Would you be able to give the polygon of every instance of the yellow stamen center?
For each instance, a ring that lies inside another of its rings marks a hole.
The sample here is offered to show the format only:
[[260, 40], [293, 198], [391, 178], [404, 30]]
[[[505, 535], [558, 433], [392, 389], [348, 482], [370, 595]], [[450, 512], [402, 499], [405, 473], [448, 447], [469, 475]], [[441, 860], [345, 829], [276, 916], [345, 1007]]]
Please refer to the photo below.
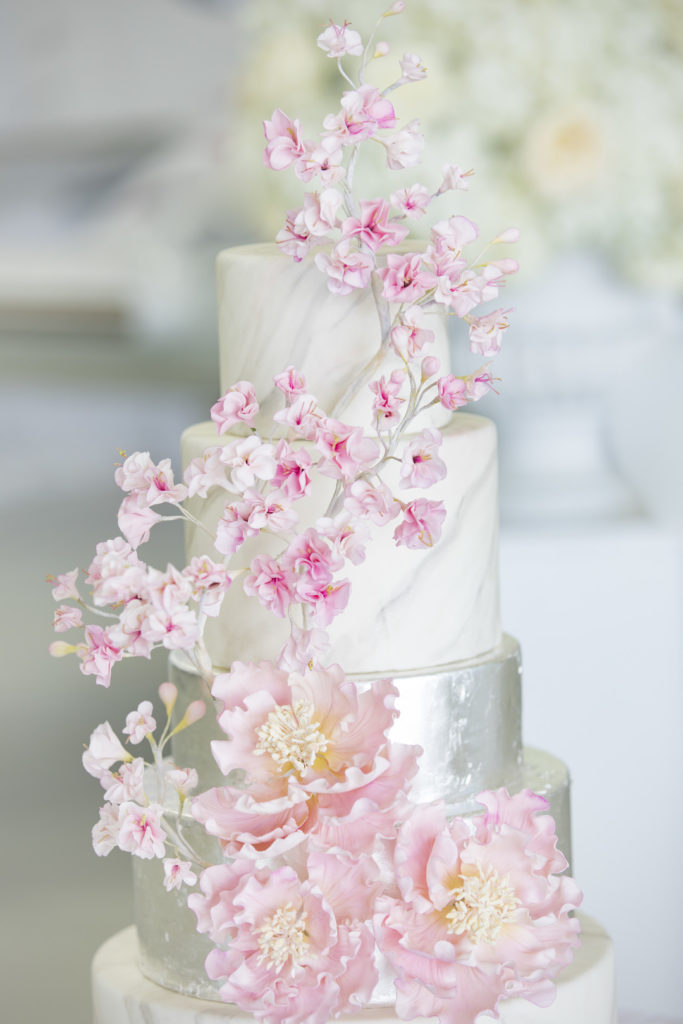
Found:
[[269, 968], [274, 968], [277, 974], [290, 959], [292, 967], [297, 965], [305, 953], [309, 943], [306, 928], [306, 911], [299, 913], [289, 902], [264, 920], [260, 927], [255, 930], [260, 951], [259, 963], [265, 962]]
[[474, 874], [459, 875], [456, 885], [452, 890], [453, 902], [446, 916], [448, 921], [448, 930], [451, 934], [460, 935], [466, 934], [472, 943], [492, 945], [496, 941], [503, 926], [513, 918], [520, 902], [509, 881], [509, 876], [500, 877], [491, 866], [477, 870]]
[[263, 724], [257, 731], [259, 742], [255, 749], [256, 754], [268, 754], [283, 772], [293, 767], [297, 772], [302, 772], [313, 765], [318, 755], [327, 749], [327, 738], [321, 730], [319, 724], [313, 720], [314, 707], [309, 701], [301, 700], [292, 705], [280, 706], [271, 711]]

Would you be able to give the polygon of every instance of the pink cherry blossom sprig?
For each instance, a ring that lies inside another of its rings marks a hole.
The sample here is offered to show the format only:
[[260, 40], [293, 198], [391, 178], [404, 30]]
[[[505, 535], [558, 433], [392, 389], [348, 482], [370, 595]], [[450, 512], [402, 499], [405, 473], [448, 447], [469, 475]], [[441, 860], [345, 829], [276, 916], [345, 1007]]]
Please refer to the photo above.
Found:
[[[362, 373], [347, 388], [331, 415], [341, 417], [358, 390], [378, 372], [391, 348], [409, 363], [417, 354], [400, 343], [408, 332], [414, 336], [421, 311], [437, 311], [459, 318], [469, 326], [470, 349], [490, 359], [499, 349], [509, 310], [475, 311], [498, 296], [507, 276], [517, 270], [516, 260], [488, 257], [491, 247], [516, 241], [520, 234], [515, 228], [501, 232], [473, 257], [467, 256], [467, 248], [476, 241], [480, 229], [467, 218], [454, 212], [434, 225], [426, 249], [416, 245], [413, 251], [391, 251], [409, 236], [408, 221], [424, 216], [433, 202], [448, 193], [468, 189], [472, 170], [446, 163], [441, 181], [434, 189], [418, 182], [391, 192], [390, 197], [357, 198], [353, 192], [354, 173], [362, 144], [370, 141], [382, 147], [389, 170], [402, 170], [419, 164], [423, 140], [416, 120], [401, 129], [389, 94], [428, 75], [418, 55], [407, 52], [399, 62], [400, 75], [382, 91], [365, 81], [369, 64], [390, 52], [387, 44], [374, 45], [375, 34], [385, 18], [400, 13], [404, 5], [394, 4], [380, 16], [365, 45], [351, 24], [331, 25], [318, 37], [318, 46], [336, 62], [347, 89], [342, 94], [339, 111], [325, 116], [318, 140], [306, 139], [301, 123], [279, 109], [263, 124], [267, 141], [263, 162], [273, 170], [291, 169], [305, 185], [319, 177], [321, 189], [304, 192], [302, 207], [290, 211], [276, 239], [283, 251], [299, 262], [315, 249], [315, 263], [327, 276], [329, 290], [341, 295], [369, 287], [377, 306], [380, 328], [379, 346]], [[481, 386], [461, 389], [461, 404], [479, 399], [487, 390]], [[356, 63], [355, 73], [341, 62], [344, 58]]]

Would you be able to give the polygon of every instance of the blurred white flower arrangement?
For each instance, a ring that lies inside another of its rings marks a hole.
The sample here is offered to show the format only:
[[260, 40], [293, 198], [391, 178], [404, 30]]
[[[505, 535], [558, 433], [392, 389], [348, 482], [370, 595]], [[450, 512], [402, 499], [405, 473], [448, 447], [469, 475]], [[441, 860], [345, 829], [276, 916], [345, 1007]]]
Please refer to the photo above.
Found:
[[[462, 212], [484, 224], [501, 222], [502, 213], [522, 226], [527, 278], [547, 266], [551, 250], [590, 250], [604, 255], [617, 272], [640, 285], [675, 292], [683, 289], [683, 161], [681, 121], [683, 106], [683, 7], [680, 0], [650, 0], [646, 3], [596, 0], [413, 0], [404, 11], [416, 52], [431, 74], [412, 91], [426, 137], [439, 141], [462, 167], [477, 167], [472, 189], [462, 198]], [[230, 152], [233, 180], [247, 183], [239, 198], [251, 211], [252, 229], [266, 237], [279, 227], [289, 185], [282, 178], [269, 182], [270, 200], [264, 203], [264, 179], [253, 173], [253, 154], [260, 142], [258, 123], [285, 95], [307, 128], [334, 108], [334, 64], [315, 54], [309, 43], [342, 8], [338, 0], [295, 0], [284, 15], [278, 0], [262, 0], [244, 6], [245, 58], [237, 80]], [[388, 55], [375, 60], [369, 77], [381, 88], [393, 79], [403, 51], [393, 50], [392, 25], [387, 26]], [[344, 0], [344, 12], [362, 22], [362, 0]], [[414, 117], [408, 96], [397, 111], [404, 121]], [[438, 180], [442, 167], [425, 167], [425, 173]], [[449, 91], [433, 83], [451, 81]]]

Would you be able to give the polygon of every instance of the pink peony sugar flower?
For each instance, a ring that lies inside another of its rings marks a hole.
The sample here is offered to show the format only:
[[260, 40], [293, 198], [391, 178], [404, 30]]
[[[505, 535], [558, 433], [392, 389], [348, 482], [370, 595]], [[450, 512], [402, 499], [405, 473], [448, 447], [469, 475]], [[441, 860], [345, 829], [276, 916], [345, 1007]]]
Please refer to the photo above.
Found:
[[403, 1019], [437, 1016], [443, 1024], [470, 1024], [480, 1012], [495, 1013], [501, 999], [519, 995], [543, 1007], [554, 999], [553, 978], [571, 961], [578, 942], [579, 922], [568, 914], [581, 903], [581, 895], [573, 879], [556, 874], [566, 869], [567, 861], [557, 849], [553, 819], [538, 813], [548, 808], [547, 801], [527, 790], [511, 798], [503, 789], [479, 796], [487, 811], [468, 822], [457, 817], [448, 823], [442, 805], [419, 805], [403, 824], [394, 852], [394, 867], [401, 898], [386, 898], [375, 922], [379, 946], [396, 971], [396, 1014]]
[[437, 453], [438, 449], [442, 443], [442, 437], [440, 432], [433, 428], [427, 428], [405, 447], [402, 461], [400, 482], [403, 487], [418, 487], [427, 488], [445, 477], [447, 472], [446, 466]]
[[335, 836], [330, 842], [358, 852], [373, 842], [374, 835], [394, 836], [399, 803], [416, 768], [416, 748], [387, 743], [386, 734], [395, 717], [394, 702], [397, 690], [388, 680], [375, 681], [362, 691], [338, 667], [315, 668], [290, 675], [266, 662], [256, 665], [233, 664], [231, 671], [215, 678], [212, 695], [224, 703], [218, 724], [231, 739], [212, 743], [212, 752], [222, 773], [229, 778], [236, 769], [246, 776], [244, 787], [223, 786], [193, 799], [193, 815], [219, 838], [227, 854], [267, 852], [271, 855], [301, 843], [307, 834]]
[[153, 734], [156, 727], [156, 722], [152, 714], [153, 708], [151, 701], [143, 701], [138, 706], [137, 710], [129, 713], [126, 718], [126, 724], [122, 731], [129, 737], [128, 742], [135, 744], [142, 742], [148, 734]]
[[326, 273], [328, 277], [328, 287], [331, 292], [341, 295], [348, 295], [355, 289], [362, 289], [368, 286], [374, 265], [372, 255], [351, 247], [350, 239], [343, 239], [332, 249], [331, 254], [320, 252], [316, 254], [315, 261], [320, 270]]
[[480, 317], [471, 319], [469, 332], [470, 350], [479, 354], [485, 358], [493, 357], [501, 349], [502, 337], [509, 326], [508, 314], [510, 310], [499, 309]]
[[377, 270], [377, 274], [383, 280], [383, 294], [390, 302], [411, 303], [423, 298], [437, 283], [434, 274], [422, 268], [422, 256], [418, 253], [412, 253], [403, 255], [389, 253], [386, 258], [386, 266]]
[[67, 605], [62, 605], [56, 609], [53, 620], [53, 627], [56, 632], [64, 632], [73, 628], [77, 628], [83, 626], [82, 611], [78, 608]]
[[356, 237], [373, 251], [377, 253], [382, 247], [398, 245], [408, 234], [408, 229], [404, 226], [390, 220], [390, 206], [386, 199], [360, 200], [360, 216], [346, 218], [342, 224], [342, 233], [346, 238]]
[[256, 555], [251, 564], [251, 571], [246, 577], [243, 584], [245, 593], [251, 596], [256, 596], [261, 604], [278, 617], [284, 618], [293, 599], [293, 583], [291, 577], [291, 572], [282, 567], [276, 560], [267, 555]]
[[[197, 915], [199, 931], [209, 930], [214, 942], [220, 934], [222, 944], [209, 953], [205, 966], [210, 979], [221, 981], [220, 996], [266, 1024], [319, 1024], [368, 1000], [378, 977], [372, 959], [373, 939], [367, 922], [374, 884], [373, 868], [367, 860], [360, 867], [337, 854], [312, 853], [301, 869], [303, 880], [289, 864], [271, 869], [238, 860], [229, 866], [206, 869], [201, 878], [202, 895], [193, 893], [188, 902]], [[364, 898], [359, 902], [355, 896], [360, 890]]]
[[182, 861], [176, 858], [166, 858], [163, 863], [164, 871], [164, 886], [167, 892], [181, 889], [182, 885], [194, 886], [197, 881], [197, 876], [192, 869], [192, 864], [188, 861]]
[[393, 536], [397, 546], [405, 546], [411, 549], [420, 549], [424, 547], [431, 547], [439, 540], [446, 515], [446, 509], [441, 501], [434, 501], [423, 498], [419, 498], [409, 503], [404, 509], [403, 519], [395, 529]]
[[350, 28], [350, 23], [346, 22], [342, 25], [336, 25], [331, 20], [329, 26], [317, 37], [317, 44], [326, 54], [330, 58], [337, 59], [345, 55], [360, 56], [363, 52], [363, 45], [360, 33]]
[[340, 139], [344, 145], [353, 144], [373, 136], [380, 130], [393, 128], [396, 123], [395, 111], [390, 101], [382, 96], [376, 87], [369, 85], [363, 85], [358, 90], [344, 92], [341, 102], [341, 111], [337, 114], [331, 114], [324, 117], [323, 125], [328, 133]]
[[210, 411], [211, 418], [216, 425], [219, 435], [229, 430], [231, 426], [239, 422], [251, 425], [259, 409], [255, 391], [252, 384], [247, 381], [238, 381], [213, 405]]
[[360, 428], [349, 426], [338, 420], [327, 419], [318, 431], [316, 438], [316, 446], [323, 456], [317, 467], [319, 472], [334, 479], [351, 480], [374, 463], [379, 455], [379, 445], [373, 440], [364, 436]]
[[391, 194], [390, 201], [392, 206], [410, 219], [417, 219], [424, 216], [432, 197], [430, 191], [423, 185], [417, 183], [411, 186], [401, 189]]
[[131, 801], [120, 805], [118, 847], [123, 850], [143, 859], [163, 858], [165, 854], [165, 834], [162, 826], [163, 808], [157, 804], [141, 806]]
[[274, 170], [282, 170], [288, 167], [300, 157], [304, 150], [304, 144], [301, 133], [301, 125], [298, 119], [291, 121], [281, 109], [277, 108], [272, 115], [272, 120], [263, 122], [264, 131], [267, 141], [267, 145], [264, 154], [264, 164]]
[[86, 645], [78, 653], [81, 659], [80, 670], [84, 675], [96, 675], [96, 684], [109, 687], [112, 668], [114, 663], [120, 661], [123, 656], [122, 650], [112, 643], [108, 631], [96, 625], [88, 625], [85, 630]]

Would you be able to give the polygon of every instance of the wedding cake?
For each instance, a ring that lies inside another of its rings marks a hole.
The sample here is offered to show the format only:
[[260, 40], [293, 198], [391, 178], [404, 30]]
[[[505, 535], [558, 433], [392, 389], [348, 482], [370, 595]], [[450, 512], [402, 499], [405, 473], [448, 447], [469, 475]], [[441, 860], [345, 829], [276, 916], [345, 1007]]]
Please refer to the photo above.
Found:
[[[417, 129], [396, 132], [393, 104], [362, 78], [369, 52], [349, 25], [329, 25], [318, 41], [329, 57], [361, 57], [360, 84], [344, 94], [341, 114], [328, 117], [320, 146], [304, 141], [300, 125], [278, 110], [266, 125], [266, 162], [276, 170], [293, 165], [304, 182], [319, 174], [324, 186], [290, 214], [276, 245], [253, 245], [224, 251], [218, 258], [221, 397], [207, 422], [187, 428], [182, 439], [183, 484], [175, 483], [168, 460], [155, 464], [147, 452], [127, 456], [115, 476], [125, 495], [119, 514], [121, 537], [102, 543], [88, 569], [89, 604], [80, 595], [77, 569], [56, 579], [53, 593], [60, 602], [54, 624], [59, 631], [82, 626], [82, 610], [112, 609], [108, 626], [86, 625], [82, 644], [54, 643], [53, 654], [77, 653], [82, 671], [108, 687], [115, 662], [163, 647], [170, 651], [169, 680], [158, 689], [165, 725], [149, 700], [127, 715], [124, 746], [108, 722], [95, 729], [83, 759], [86, 769], [100, 780], [106, 797], [92, 840], [98, 855], [117, 847], [134, 854], [136, 924], [102, 946], [93, 964], [94, 1024], [179, 1024], [225, 1020], [318, 1024], [341, 1015], [359, 1023], [435, 1017], [450, 1024], [469, 1024], [489, 1013], [507, 1022], [612, 1024], [615, 1019], [612, 948], [599, 924], [575, 912], [582, 896], [567, 872], [572, 853], [567, 766], [549, 754], [521, 745], [521, 653], [515, 639], [502, 633], [499, 613], [496, 431], [490, 421], [461, 409], [494, 386], [488, 364], [460, 377], [451, 368], [447, 314], [468, 324], [471, 350], [491, 359], [507, 326], [506, 310], [474, 316], [477, 305], [495, 297], [514, 261], [464, 257], [478, 230], [461, 215], [436, 223], [426, 246], [407, 242], [405, 223], [445, 192], [465, 187], [467, 174], [449, 166], [440, 189], [407, 188], [385, 201], [354, 200], [350, 185], [358, 144], [368, 137], [383, 142], [390, 168], [413, 166]], [[181, 517], [185, 523], [186, 569], [153, 570], [137, 552], [159, 520]], [[419, 58], [406, 53], [397, 86], [424, 77]], [[128, 748], [149, 741], [149, 764]], [[491, 244], [514, 241], [510, 230]]]

